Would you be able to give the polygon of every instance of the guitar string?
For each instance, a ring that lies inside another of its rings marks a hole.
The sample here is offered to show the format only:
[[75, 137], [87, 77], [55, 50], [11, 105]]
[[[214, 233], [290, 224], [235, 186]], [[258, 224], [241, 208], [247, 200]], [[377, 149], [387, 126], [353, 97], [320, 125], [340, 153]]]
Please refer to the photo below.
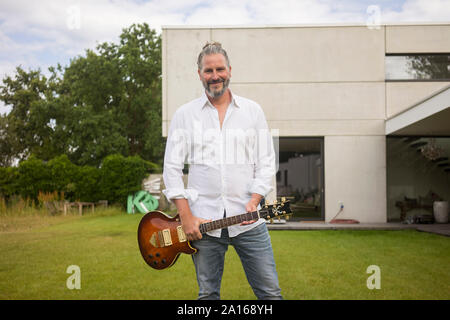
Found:
[[201, 224], [199, 227], [200, 231], [202, 234], [213, 230], [220, 229], [236, 224], [256, 219], [259, 217], [258, 212], [259, 211], [252, 211], [254, 212], [249, 212], [239, 215], [213, 221]]

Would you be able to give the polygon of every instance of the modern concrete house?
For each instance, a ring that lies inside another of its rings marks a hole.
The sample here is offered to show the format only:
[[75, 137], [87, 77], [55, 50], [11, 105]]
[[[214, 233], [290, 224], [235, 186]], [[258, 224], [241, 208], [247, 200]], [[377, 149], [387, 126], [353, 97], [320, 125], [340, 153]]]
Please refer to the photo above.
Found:
[[271, 200], [281, 196], [290, 197], [296, 218], [329, 221], [339, 213], [339, 218], [357, 220], [363, 223], [376, 223], [400, 220], [402, 204], [407, 215], [428, 212], [430, 203], [438, 198], [449, 201], [450, 197], [450, 176], [448, 158], [450, 153], [450, 23], [444, 24], [408, 24], [382, 25], [376, 28], [359, 25], [205, 27], [162, 27], [163, 99], [163, 136], [167, 136], [171, 118], [177, 108], [202, 94], [203, 88], [198, 78], [196, 62], [197, 56], [207, 41], [219, 41], [228, 52], [232, 69], [231, 89], [234, 93], [257, 101], [264, 110], [270, 128], [278, 131], [279, 169], [274, 183], [275, 191], [266, 198]]

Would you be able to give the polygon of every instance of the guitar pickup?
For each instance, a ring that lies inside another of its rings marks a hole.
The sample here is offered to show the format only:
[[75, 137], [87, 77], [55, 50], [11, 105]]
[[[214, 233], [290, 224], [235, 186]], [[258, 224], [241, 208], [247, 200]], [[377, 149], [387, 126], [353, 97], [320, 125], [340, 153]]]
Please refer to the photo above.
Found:
[[183, 230], [181, 225], [177, 227], [177, 231], [179, 242], [185, 242], [187, 240], [186, 237], [186, 236]]
[[171, 236], [170, 229], [165, 229], [161, 231], [159, 231], [160, 237], [160, 244], [162, 241], [162, 245], [160, 246], [168, 246], [172, 245], [172, 240]]

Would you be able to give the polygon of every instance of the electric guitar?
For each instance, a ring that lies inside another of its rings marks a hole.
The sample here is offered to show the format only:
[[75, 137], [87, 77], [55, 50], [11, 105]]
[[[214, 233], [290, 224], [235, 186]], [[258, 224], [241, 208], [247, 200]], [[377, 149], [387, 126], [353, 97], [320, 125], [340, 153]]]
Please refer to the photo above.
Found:
[[[179, 257], [180, 253], [193, 254], [197, 252], [197, 249], [191, 246], [182, 228], [179, 214], [172, 218], [160, 211], [152, 211], [145, 214], [141, 220], [138, 229], [138, 243], [141, 254], [146, 263], [151, 267], [159, 270], [167, 268], [173, 265]], [[269, 219], [285, 217], [287, 220], [292, 213], [288, 202], [283, 197], [280, 203], [276, 201], [272, 204], [267, 203], [259, 210], [204, 223], [199, 226], [199, 229], [202, 234], [213, 230], [225, 228], [232, 225], [239, 224], [245, 221], [257, 220], [261, 218]]]

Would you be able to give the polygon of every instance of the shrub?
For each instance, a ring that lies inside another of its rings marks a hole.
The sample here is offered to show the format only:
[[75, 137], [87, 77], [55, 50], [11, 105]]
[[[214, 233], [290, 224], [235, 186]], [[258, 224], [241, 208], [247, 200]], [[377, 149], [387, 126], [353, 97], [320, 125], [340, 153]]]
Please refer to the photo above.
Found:
[[126, 206], [126, 201], [129, 194], [133, 194], [138, 191], [141, 190], [142, 180], [146, 177], [148, 170], [154, 166], [153, 164], [140, 158], [139, 156], [133, 156], [125, 158], [121, 155], [110, 155], [103, 160], [101, 168], [101, 193], [104, 199], [110, 202], [115, 202], [119, 203], [123, 206]]
[[50, 176], [49, 186], [51, 191], [56, 191], [64, 194], [67, 199], [74, 200], [75, 192], [75, 184], [79, 176], [78, 172], [80, 168], [74, 164], [70, 162], [69, 158], [65, 154], [55, 158], [51, 160], [47, 164]]
[[62, 199], [73, 201], [97, 202], [101, 200], [106, 200], [110, 203], [117, 203], [126, 207], [126, 200], [129, 194], [133, 194], [141, 189], [142, 181], [150, 170], [156, 170], [158, 166], [137, 156], [125, 157], [121, 155], [110, 155], [103, 160], [100, 168], [89, 166], [78, 166], [72, 163], [66, 155], [61, 155], [51, 160], [47, 163], [34, 157], [22, 161], [17, 168], [12, 167], [6, 168], [0, 166], [0, 197], [6, 200], [13, 196], [19, 196], [27, 201], [34, 201], [36, 205], [54, 194], [62, 195]]
[[54, 191], [51, 184], [51, 175], [50, 171], [48, 167], [43, 161], [32, 156], [28, 159], [19, 163], [18, 170], [17, 183], [18, 191], [23, 198], [28, 198], [37, 201], [37, 197], [40, 191], [45, 192], [49, 192]]
[[100, 188], [100, 169], [90, 166], [83, 166], [79, 167], [77, 177], [74, 184], [75, 186], [74, 198], [77, 200], [89, 202], [96, 202], [102, 199]]
[[18, 168], [16, 167], [0, 167], [0, 197], [1, 197], [7, 200], [8, 199], [13, 195], [18, 193], [18, 186], [17, 182], [18, 172]]

